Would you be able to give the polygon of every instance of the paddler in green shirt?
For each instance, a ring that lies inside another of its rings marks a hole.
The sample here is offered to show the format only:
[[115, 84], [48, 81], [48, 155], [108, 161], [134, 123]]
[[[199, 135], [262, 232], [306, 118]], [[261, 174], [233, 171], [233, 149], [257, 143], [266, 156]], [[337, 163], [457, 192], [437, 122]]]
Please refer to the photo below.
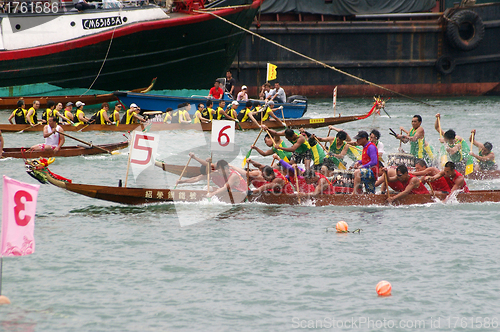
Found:
[[439, 125], [440, 114], [437, 112], [436, 117], [435, 129], [444, 137], [439, 139], [441, 143], [445, 143], [446, 151], [450, 161], [452, 161], [455, 165], [456, 170], [461, 173], [465, 172], [466, 165], [470, 156], [470, 147], [466, 141], [455, 133], [455, 131], [451, 129], [445, 132], [443, 130], [439, 131], [440, 130]]
[[282, 150], [288, 152], [292, 152], [291, 162], [299, 163], [303, 162], [306, 170], [311, 169], [311, 161], [313, 161], [314, 166], [312, 167], [316, 170], [320, 171], [325, 155], [325, 153], [320, 145], [318, 144], [311, 145], [306, 137], [289, 128], [284, 131], [278, 132], [270, 129], [266, 126], [262, 124], [261, 128], [274, 136], [284, 136], [293, 145], [290, 147], [280, 147], [277, 143], [274, 147], [278, 150]]
[[471, 130], [471, 136], [469, 141], [473, 140], [473, 144], [479, 148], [479, 152], [480, 153], [476, 154], [471, 151], [469, 154], [478, 160], [478, 164], [474, 167], [476, 171], [487, 171], [494, 170], [498, 169], [495, 159], [495, 155], [492, 151], [493, 146], [490, 142], [486, 142], [483, 144], [475, 140], [476, 129]]
[[[269, 147], [271, 147], [271, 149], [264, 151], [254, 145], [250, 147], [255, 150], [260, 154], [263, 156], [267, 156], [275, 154], [275, 153], [282, 159], [289, 163], [291, 158], [292, 158], [292, 152], [285, 151], [274, 147], [273, 141], [269, 135], [268, 133], [264, 138], [264, 140], [265, 144]], [[275, 144], [282, 148], [286, 148], [287, 147], [284, 142], [280, 137], [281, 136], [275, 136], [273, 137]]]
[[322, 142], [329, 142], [330, 146], [327, 155], [324, 160], [324, 165], [327, 169], [331, 171], [337, 169], [346, 169], [346, 163], [343, 159], [349, 151], [349, 146], [346, 142], [347, 137], [347, 133], [343, 131], [338, 131], [335, 137], [329, 136], [324, 138], [320, 137], [317, 137], [318, 140]]
[[433, 162], [434, 158], [434, 152], [432, 148], [425, 140], [425, 133], [423, 127], [421, 126], [422, 122], [422, 117], [419, 115], [415, 115], [412, 119], [412, 128], [410, 131], [406, 131], [403, 127], [400, 127], [401, 131], [407, 135], [397, 135], [396, 137], [404, 143], [410, 142], [410, 153], [414, 156], [419, 159], [423, 159], [429, 164]]

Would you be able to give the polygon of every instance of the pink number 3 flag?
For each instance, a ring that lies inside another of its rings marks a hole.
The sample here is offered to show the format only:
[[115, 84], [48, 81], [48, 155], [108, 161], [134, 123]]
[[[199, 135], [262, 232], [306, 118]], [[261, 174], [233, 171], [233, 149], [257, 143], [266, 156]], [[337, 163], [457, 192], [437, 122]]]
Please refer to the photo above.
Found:
[[3, 178], [3, 200], [2, 223], [1, 241], [0, 256], [20, 256], [32, 254], [35, 250], [34, 229], [36, 207], [38, 191], [40, 186], [28, 184], [12, 179], [4, 175]]

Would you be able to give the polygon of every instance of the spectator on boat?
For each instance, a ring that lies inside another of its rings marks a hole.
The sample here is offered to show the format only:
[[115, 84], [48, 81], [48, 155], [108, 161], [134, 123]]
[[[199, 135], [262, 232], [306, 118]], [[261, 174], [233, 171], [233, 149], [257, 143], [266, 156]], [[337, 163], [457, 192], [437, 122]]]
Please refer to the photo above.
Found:
[[440, 114], [437, 112], [436, 117], [435, 128], [438, 133], [444, 137], [439, 139], [441, 143], [445, 143], [446, 151], [448, 155], [450, 161], [454, 163], [456, 169], [460, 172], [464, 172], [466, 167], [466, 163], [470, 152], [470, 148], [468, 144], [464, 139], [457, 135], [456, 135], [455, 131], [451, 129], [445, 132], [442, 129], [441, 132], [439, 126]]
[[95, 118], [95, 124], [99, 124], [103, 125], [107, 124], [111, 124], [112, 121], [110, 119], [107, 113], [107, 112], [109, 109], [109, 105], [107, 102], [103, 102], [105, 103], [102, 103], [101, 108], [98, 112], [96, 112], [94, 116]]
[[410, 153], [417, 158], [423, 158], [427, 163], [431, 163], [434, 158], [434, 153], [431, 146], [425, 141], [425, 132], [422, 126], [422, 117], [419, 115], [414, 115], [412, 119], [412, 129], [409, 131], [407, 131], [402, 127], [399, 129], [407, 135], [398, 134], [400, 135], [395, 136], [404, 143], [410, 142]]
[[61, 113], [63, 108], [63, 104], [60, 102], [58, 103], [57, 103], [55, 107], [52, 111], [52, 116], [53, 116], [56, 123], [60, 123], [60, 119], [63, 119], [65, 123], [72, 123], [72, 121], [71, 121], [62, 114]]
[[282, 127], [287, 127], [274, 113], [275, 109], [276, 110], [282, 109], [282, 106], [277, 108], [273, 108], [275, 102], [269, 101], [264, 107], [260, 107], [260, 103], [256, 101], [254, 104], [259, 106], [255, 106], [253, 112], [250, 113], [249, 116], [254, 123], [258, 126], [261, 127], [260, 123], [270, 120], [271, 121], [275, 121], [279, 122]]
[[469, 141], [473, 139], [473, 143], [479, 150], [478, 154], [473, 153], [471, 148], [470, 155], [477, 159], [479, 163], [475, 167], [475, 171], [485, 171], [496, 170], [498, 167], [495, 161], [495, 156], [492, 150], [493, 146], [490, 142], [486, 142], [483, 144], [475, 140], [476, 129], [471, 130], [471, 136]]
[[353, 167], [356, 169], [354, 173], [354, 178], [353, 195], [359, 194], [360, 185], [363, 183], [366, 191], [370, 193], [375, 193], [375, 183], [378, 177], [379, 164], [378, 163], [378, 152], [377, 148], [369, 139], [368, 133], [365, 131], [359, 131], [357, 135], [354, 138], [359, 146], [363, 146], [362, 156], [361, 161], [356, 162]]
[[271, 99], [270, 89], [271, 91], [271, 85], [268, 83], [266, 83], [262, 85], [261, 90], [259, 94], [259, 98], [262, 100], [268, 100], [270, 97]]
[[238, 114], [237, 118], [239, 122], [245, 122], [251, 120], [249, 116], [249, 115], [252, 111], [252, 107], [253, 103], [251, 101], [247, 101], [245, 105], [245, 108], [241, 110]]
[[73, 103], [71, 102], [67, 102], [64, 111], [64, 116], [69, 120], [68, 125], [69, 123], [73, 123], [75, 122], [75, 118], [72, 112], [73, 107]]
[[44, 126], [43, 131], [43, 136], [45, 139], [45, 143], [36, 145], [31, 147], [30, 151], [51, 151], [58, 152], [61, 148], [65, 142], [65, 136], [58, 134], [64, 132], [61, 126], [57, 123], [53, 117], [49, 117], [48, 124]]
[[224, 94], [223, 90], [220, 87], [220, 83], [217, 81], [214, 82], [214, 87], [213, 87], [210, 89], [208, 97], [210, 98], [217, 99], [222, 99], [222, 98]]
[[177, 110], [173, 111], [172, 114], [172, 118], [171, 123], [190, 124], [191, 124], [191, 119], [189, 114], [187, 110], [186, 109], [187, 107], [191, 108], [189, 103], [180, 103], [182, 104], [178, 104], [178, 106]]
[[236, 82], [232, 75], [231, 71], [228, 70], [226, 73], [226, 82], [225, 86], [226, 92], [231, 96], [231, 100], [232, 98]]
[[140, 112], [140, 107], [139, 107], [134, 103], [132, 103], [129, 108], [123, 116], [121, 120], [124, 124], [128, 124], [145, 123], [147, 120], [139, 114]]
[[[426, 182], [425, 178], [428, 176], [433, 176], [439, 173], [441, 171], [435, 167], [428, 167], [426, 161], [423, 159], [417, 159], [415, 165], [415, 171], [410, 173], [416, 176], [421, 177], [420, 180], [425, 183]], [[442, 177], [432, 182], [428, 183], [432, 189], [434, 193], [442, 193], [449, 194], [451, 190], [448, 184], [443, 177]]]
[[93, 122], [89, 119], [90, 118], [85, 117], [85, 113], [83, 112], [83, 108], [85, 105], [86, 104], [80, 101], [77, 101], [75, 105], [77, 109], [75, 114], [76, 118], [77, 119], [79, 124], [89, 124]]
[[286, 103], [286, 95], [284, 89], [281, 87], [280, 86], [279, 82], [275, 82], [274, 88], [275, 86], [275, 88], [270, 91], [270, 96], [271, 94], [270, 100], [274, 100], [277, 103]]
[[114, 109], [109, 118], [111, 122], [117, 124], [115, 125], [119, 125], [120, 123], [120, 116], [119, 112], [122, 110], [122, 106], [120, 103], [116, 103]]
[[401, 189], [398, 194], [388, 197], [387, 200], [390, 203], [409, 194], [429, 194], [428, 190], [420, 180], [416, 176], [409, 173], [407, 167], [404, 165], [399, 165], [396, 169], [396, 176], [392, 177], [388, 176], [388, 183], [396, 182]]
[[29, 109], [27, 113], [26, 118], [28, 122], [31, 126], [35, 126], [38, 122], [37, 114], [37, 110], [38, 110], [40, 106], [40, 102], [38, 100], [34, 100], [36, 101], [33, 101], [33, 106]]
[[247, 86], [245, 85], [243, 85], [240, 92], [238, 93], [237, 97], [237, 101], [248, 101]]
[[378, 151], [379, 167], [384, 167], [383, 162], [383, 157], [382, 157], [385, 152], [384, 149], [384, 145], [383, 143], [379, 141], [381, 135], [379, 131], [375, 129], [373, 129], [370, 133], [370, 141], [376, 146]]
[[27, 115], [27, 111], [25, 108], [25, 103], [23, 99], [17, 101], [17, 107], [11, 114], [8, 119], [8, 120], [12, 125], [13, 123], [12, 119], [14, 118], [16, 124], [27, 124], [26, 115]]
[[456, 191], [461, 190], [466, 193], [470, 192], [469, 191], [463, 175], [457, 171], [455, 163], [448, 161], [445, 165], [444, 169], [437, 174], [433, 176], [427, 176], [425, 181], [433, 182], [443, 177], [448, 184], [450, 188], [450, 194], [446, 197], [445, 201], [447, 201], [451, 194]]
[[198, 110], [197, 110], [194, 115], [194, 119], [193, 123], [210, 123], [213, 119], [212, 113], [209, 108], [209, 107], [213, 105], [213, 101], [209, 100], [207, 102], [207, 109], [201, 102], [198, 106]]
[[[43, 124], [47, 124], [48, 122], [48, 118], [53, 116], [53, 111], [55, 108], [55, 102], [51, 100], [48, 100], [47, 103], [47, 107], [45, 111], [42, 114], [41, 120]], [[58, 118], [54, 120], [56, 120], [57, 124], [58, 122]]]
[[251, 145], [251, 149], [253, 149], [263, 156], [267, 156], [271, 155], [276, 154], [283, 160], [286, 162], [290, 162], [290, 161], [292, 157], [292, 153], [287, 151], [279, 150], [274, 147], [275, 144], [281, 147], [287, 147], [285, 143], [281, 138], [280, 136], [274, 136], [273, 138], [268, 134], [266, 134], [264, 138], [264, 142], [270, 149], [266, 151], [261, 150], [261, 149], [254, 145]]
[[88, 9], [94, 9], [97, 7], [93, 4], [89, 4], [86, 0], [78, 0], [77, 4], [75, 4], [75, 8], [80, 12], [81, 12]]

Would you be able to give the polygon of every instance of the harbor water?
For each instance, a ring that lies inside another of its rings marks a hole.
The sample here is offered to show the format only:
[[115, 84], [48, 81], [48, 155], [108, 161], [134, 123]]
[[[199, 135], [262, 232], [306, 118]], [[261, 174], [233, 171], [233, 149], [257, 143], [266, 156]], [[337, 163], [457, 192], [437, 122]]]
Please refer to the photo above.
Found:
[[[437, 202], [423, 206], [384, 206], [316, 207], [311, 200], [299, 206], [266, 205], [254, 203], [224, 204], [215, 199], [194, 203], [166, 203], [143, 206], [129, 206], [97, 200], [65, 191], [50, 185], [40, 185], [35, 226], [36, 252], [28, 257], [3, 257], [2, 293], [13, 303], [0, 307], [0, 331], [288, 331], [309, 329], [371, 331], [499, 331], [500, 255], [500, 203], [466, 204]], [[426, 99], [433, 107], [401, 99], [390, 99], [385, 106], [390, 118], [384, 113], [359, 121], [337, 125], [353, 136], [359, 130], [379, 129], [386, 153], [398, 152], [399, 142], [388, 134], [390, 127], [398, 132], [400, 126], [410, 129], [412, 115], [421, 114], [427, 140], [438, 150], [438, 134], [434, 129], [435, 113], [442, 113], [442, 130], [452, 129], [468, 141], [471, 129], [477, 129], [476, 140], [492, 142], [494, 152], [500, 155], [499, 118], [500, 98], [496, 97]], [[117, 186], [127, 172], [128, 150], [122, 150], [120, 154], [85, 157], [57, 158], [49, 170], [78, 183]], [[209, 135], [194, 131], [159, 132], [160, 146], [157, 158], [173, 164], [185, 165], [191, 150], [204, 159], [210, 156], [207, 145]], [[130, 172], [127, 185], [160, 188], [172, 187], [176, 178], [158, 169], [150, 170], [138, 185]], [[344, 115], [364, 114], [372, 107], [373, 99], [340, 99], [335, 112]], [[1, 174], [29, 183], [38, 183], [26, 174], [23, 160], [0, 159]], [[28, 147], [44, 141], [39, 133], [3, 133], [6, 147]], [[80, 139], [99, 145], [124, 140], [122, 132], [72, 132]], [[236, 142], [242, 151], [232, 162], [239, 165], [259, 131], [236, 131]], [[331, 100], [312, 100], [306, 117], [325, 117], [334, 115]], [[500, 189], [500, 180], [467, 181], [470, 189]], [[392, 283], [392, 297], [378, 297], [374, 287], [381, 279]], [[361, 229], [360, 233], [338, 234], [328, 230], [340, 220], [346, 220], [350, 230]], [[328, 128], [309, 129], [319, 137], [327, 136]], [[177, 188], [206, 188], [206, 182], [193, 185], [182, 185]], [[255, 151], [251, 157], [269, 165], [272, 159], [256, 156]], [[6, 123], [10, 112], [0, 112], [0, 123]], [[81, 144], [66, 138], [66, 145]], [[256, 145], [265, 148], [262, 136]]]

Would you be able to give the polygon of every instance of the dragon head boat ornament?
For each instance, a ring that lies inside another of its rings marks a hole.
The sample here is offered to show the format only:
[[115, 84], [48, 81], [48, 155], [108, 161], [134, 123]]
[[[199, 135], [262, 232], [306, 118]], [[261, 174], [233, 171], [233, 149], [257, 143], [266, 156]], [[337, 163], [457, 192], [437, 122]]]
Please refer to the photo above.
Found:
[[53, 173], [47, 167], [54, 162], [56, 158], [52, 157], [48, 159], [44, 158], [36, 159], [26, 159], [25, 162], [26, 172], [32, 177], [38, 181], [43, 184], [48, 184], [48, 176], [58, 180], [63, 181], [70, 183], [73, 181]]

